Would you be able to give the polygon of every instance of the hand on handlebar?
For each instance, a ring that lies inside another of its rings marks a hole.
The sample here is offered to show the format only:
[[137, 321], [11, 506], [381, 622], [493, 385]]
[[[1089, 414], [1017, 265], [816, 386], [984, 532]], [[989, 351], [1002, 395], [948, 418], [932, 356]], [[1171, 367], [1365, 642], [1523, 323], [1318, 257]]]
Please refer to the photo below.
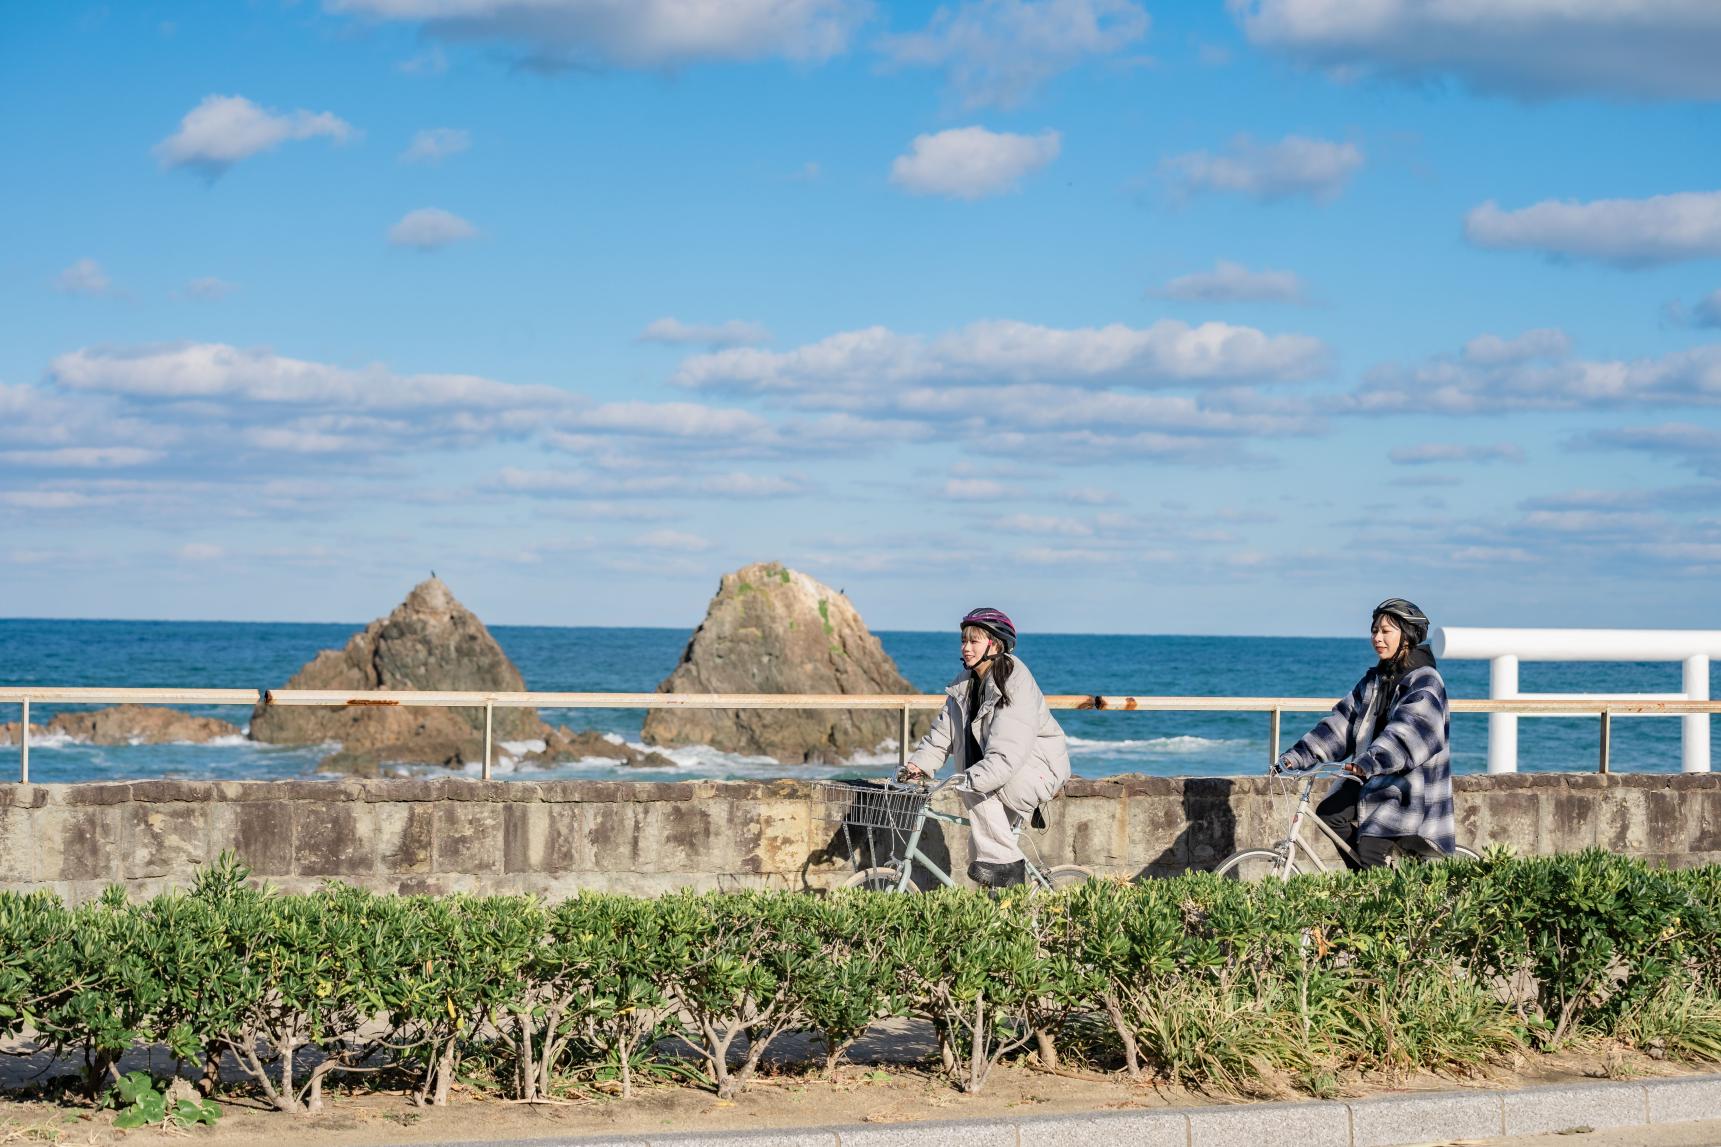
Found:
[[928, 777], [919, 767], [913, 764], [906, 764], [897, 771], [896, 780], [900, 783], [917, 783], [927, 781]]

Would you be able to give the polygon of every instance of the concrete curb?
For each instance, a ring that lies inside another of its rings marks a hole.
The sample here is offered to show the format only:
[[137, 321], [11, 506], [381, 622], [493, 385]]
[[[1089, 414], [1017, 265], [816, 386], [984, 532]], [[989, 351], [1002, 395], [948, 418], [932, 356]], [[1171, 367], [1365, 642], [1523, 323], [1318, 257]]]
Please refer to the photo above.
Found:
[[448, 1143], [441, 1147], [824, 1147], [1088, 1147], [1096, 1143], [1126, 1143], [1134, 1147], [1277, 1147], [1288, 1142], [1315, 1147], [1391, 1147], [1435, 1141], [1555, 1132], [1580, 1127], [1596, 1130], [1721, 1118], [1721, 1074], [1631, 1083], [1550, 1086], [1500, 1092], [1472, 1091], [1389, 1096], [1346, 1102], [1245, 1103], [1177, 1110], [1109, 1112], [1002, 1120], [951, 1121], [756, 1131], [654, 1133], [636, 1136], [576, 1136]]

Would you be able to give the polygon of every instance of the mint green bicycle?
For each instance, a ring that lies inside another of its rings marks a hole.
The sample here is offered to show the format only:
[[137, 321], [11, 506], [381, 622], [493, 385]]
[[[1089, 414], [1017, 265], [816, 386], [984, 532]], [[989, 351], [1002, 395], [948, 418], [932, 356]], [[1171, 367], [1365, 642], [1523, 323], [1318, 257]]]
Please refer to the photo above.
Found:
[[[956, 880], [920, 847], [928, 820], [965, 827], [970, 823], [966, 817], [933, 809], [932, 799], [947, 788], [960, 788], [960, 774], [934, 786], [885, 780], [874, 782], [831, 781], [813, 783], [815, 799], [823, 806], [826, 823], [839, 823], [849, 857], [871, 860], [843, 882], [842, 887], [901, 893], [924, 891], [918, 875], [923, 872], [945, 886], [956, 887]], [[1028, 887], [1046, 892], [1093, 880], [1093, 871], [1075, 864], [1047, 866], [1028, 856], [1026, 866]], [[1022, 840], [1022, 823], [1014, 824], [1018, 841]]]

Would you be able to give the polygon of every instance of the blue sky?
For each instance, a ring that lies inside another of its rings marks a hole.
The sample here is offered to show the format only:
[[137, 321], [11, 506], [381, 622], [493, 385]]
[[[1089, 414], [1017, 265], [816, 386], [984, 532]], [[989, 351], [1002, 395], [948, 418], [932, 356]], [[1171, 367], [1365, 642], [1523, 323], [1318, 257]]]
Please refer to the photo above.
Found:
[[1360, 630], [1375, 599], [1400, 593], [1451, 624], [1721, 626], [1714, 597], [1721, 545], [1721, 9], [1691, 0], [1525, 0], [1489, 5], [1309, 1], [960, 0], [947, 5], [821, 0], [266, 0], [9, 4], [0, 19], [0, 147], [10, 160], [0, 246], [0, 612], [18, 616], [357, 620], [385, 611], [431, 568], [490, 622], [690, 626], [725, 569], [779, 559], [846, 590], [876, 628], [938, 628], [982, 600], [1043, 631], [1329, 634]]

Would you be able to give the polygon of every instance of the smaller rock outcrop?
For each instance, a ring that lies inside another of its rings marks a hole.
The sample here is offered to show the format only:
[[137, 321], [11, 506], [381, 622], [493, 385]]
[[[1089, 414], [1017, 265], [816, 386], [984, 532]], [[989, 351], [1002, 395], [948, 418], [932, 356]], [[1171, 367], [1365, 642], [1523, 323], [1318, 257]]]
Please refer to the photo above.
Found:
[[[17, 721], [0, 723], [0, 746], [13, 746], [19, 744], [21, 739], [21, 722]], [[32, 722], [29, 728], [30, 736], [33, 740], [43, 736], [48, 732], [46, 727]]]
[[99, 745], [153, 744], [189, 742], [200, 743], [241, 734], [240, 727], [219, 719], [195, 716], [174, 709], [127, 704], [90, 712], [70, 712], [57, 715], [47, 725], [48, 732], [62, 734], [77, 740]]
[[[903, 676], [845, 596], [810, 577], [776, 563], [758, 563], [723, 576], [703, 622], [694, 633], [676, 668], [658, 688], [660, 692], [866, 694], [911, 694], [918, 691]], [[727, 752], [767, 756], [785, 763], [838, 762], [899, 737], [900, 716], [890, 711], [778, 709], [765, 710], [659, 709], [650, 711], [643, 726], [647, 745], [706, 744]], [[929, 719], [921, 715], [910, 734], [917, 737]]]
[[[351, 638], [343, 649], [322, 651], [285, 684], [290, 689], [359, 691], [398, 690], [525, 691], [523, 677], [479, 619], [456, 600], [441, 580], [433, 577], [415, 587], [401, 605]], [[259, 705], [253, 713], [250, 736], [257, 741], [285, 746], [340, 742], [341, 751], [324, 763], [335, 770], [363, 775], [384, 762], [460, 765], [481, 758], [485, 715], [481, 709], [389, 706], [297, 707]], [[494, 741], [543, 740], [549, 729], [533, 710], [493, 709], [492, 729]]]

